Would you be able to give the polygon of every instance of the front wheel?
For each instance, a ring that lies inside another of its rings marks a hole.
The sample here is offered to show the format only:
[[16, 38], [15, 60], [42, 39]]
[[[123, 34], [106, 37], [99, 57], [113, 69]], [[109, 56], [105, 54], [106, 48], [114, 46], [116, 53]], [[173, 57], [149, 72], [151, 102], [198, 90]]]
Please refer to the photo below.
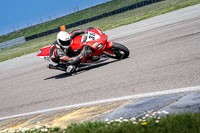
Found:
[[109, 49], [114, 53], [112, 54], [108, 54], [104, 53], [111, 58], [118, 59], [124, 59], [128, 57], [130, 53], [127, 47], [123, 45], [118, 43], [114, 43], [112, 47]]

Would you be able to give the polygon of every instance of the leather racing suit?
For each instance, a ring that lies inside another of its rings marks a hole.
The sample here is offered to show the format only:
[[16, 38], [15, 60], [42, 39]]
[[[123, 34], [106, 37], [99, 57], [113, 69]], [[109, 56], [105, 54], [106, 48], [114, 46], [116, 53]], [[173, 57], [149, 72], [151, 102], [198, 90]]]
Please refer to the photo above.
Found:
[[[85, 57], [91, 53], [91, 51], [87, 51], [89, 50], [84, 46], [80, 53], [76, 56], [75, 57], [73, 51], [70, 51], [70, 45], [68, 49], [64, 49], [60, 47], [59, 46], [57, 41], [56, 41], [52, 44], [50, 52], [50, 58], [53, 62], [58, 63], [58, 64], [63, 63], [69, 66], [70, 65], [77, 66], [80, 62], [83, 57]], [[77, 30], [73, 32], [70, 36], [70, 37], [72, 41], [75, 37], [80, 35], [84, 33], [84, 31], [82, 30]]]

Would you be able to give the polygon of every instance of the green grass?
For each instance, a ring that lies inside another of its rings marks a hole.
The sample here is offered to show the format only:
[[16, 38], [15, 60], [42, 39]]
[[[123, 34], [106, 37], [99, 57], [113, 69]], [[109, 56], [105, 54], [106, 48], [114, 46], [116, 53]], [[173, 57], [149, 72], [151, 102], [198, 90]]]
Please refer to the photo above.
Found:
[[145, 125], [142, 125], [142, 122], [138, 122], [138, 124], [137, 125], [132, 123], [132, 121], [125, 122], [119, 123], [121, 122], [114, 122], [110, 124], [109, 124], [102, 122], [89, 122], [81, 124], [74, 124], [64, 130], [65, 132], [66, 133], [199, 133], [200, 131], [200, 113], [195, 113], [197, 114], [192, 114], [172, 115], [168, 116], [160, 119], [159, 123], [155, 123], [155, 119], [151, 119], [146, 121]]
[[[129, 11], [119, 14], [105, 18], [95, 21], [89, 23], [81, 26], [66, 30], [69, 32], [77, 28], [85, 29], [86, 28], [91, 26], [97, 28], [97, 27], [105, 31], [108, 30], [121, 26], [126, 25], [132, 23], [159, 15], [179, 9], [196, 4], [200, 3], [200, 0], [166, 0], [161, 2], [147, 6], [133, 10]], [[26, 43], [20, 45], [16, 45], [9, 48], [2, 49], [0, 53], [0, 62], [17, 57], [27, 54], [35, 52], [40, 48], [44, 46], [52, 44], [55, 40], [56, 34], [51, 34], [53, 35], [46, 36], [41, 38], [26, 42]], [[116, 9], [122, 6], [122, 5], [125, 6], [129, 4], [134, 1], [135, 2], [134, 0], [122, 0], [121, 3], [120, 2], [120, 0], [112, 0], [110, 4], [111, 8], [113, 6], [116, 8], [112, 8], [112, 10]], [[101, 7], [101, 6], [105, 6], [106, 11], [110, 11], [107, 9], [111, 10], [108, 5], [103, 4], [95, 7], [93, 8], [97, 9]], [[55, 21], [55, 25], [59, 26], [57, 25], [67, 24], [66, 21], [62, 23], [62, 21], [56, 20]], [[48, 30], [50, 26], [52, 28], [51, 24], [46, 24], [43, 28], [41, 27], [39, 28]], [[92, 8], [90, 9], [84, 10], [84, 14], [85, 14], [93, 12]], [[98, 10], [97, 14], [99, 14], [103, 13], [103, 11]], [[75, 17], [72, 22], [74, 22], [78, 20], [79, 19]], [[81, 13], [80, 11], [76, 14]], [[112, 2], [116, 2], [116, 4], [115, 4]], [[121, 5], [119, 7], [117, 4]], [[75, 14], [71, 14], [75, 16], [76, 16]], [[31, 31], [35, 33], [37, 32]]]
[[0, 62], [3, 61], [11, 59], [17, 57], [31, 53], [35, 52], [42, 47], [52, 44], [56, 39], [56, 34], [52, 34], [47, 37], [45, 37], [34, 40], [29, 41], [23, 44], [17, 45], [11, 46], [13, 47], [5, 48], [1, 51], [0, 52]]
[[[50, 128], [46, 129], [46, 132], [51, 133], [102, 133], [200, 133], [200, 113], [193, 113], [195, 114], [189, 113], [183, 113], [185, 114], [172, 115], [168, 115], [164, 117], [158, 118], [159, 117], [150, 118], [146, 119], [146, 122], [140, 122], [137, 120], [127, 120], [123, 119], [122, 121], [104, 122], [87, 122], [76, 124], [72, 124], [65, 129], [60, 129], [59, 127], [55, 128]], [[26, 133], [39, 133], [44, 132], [44, 128], [39, 128], [41, 129], [32, 129], [33, 131], [28, 130]], [[159, 120], [159, 122], [155, 122]], [[19, 131], [19, 133], [23, 132]]]

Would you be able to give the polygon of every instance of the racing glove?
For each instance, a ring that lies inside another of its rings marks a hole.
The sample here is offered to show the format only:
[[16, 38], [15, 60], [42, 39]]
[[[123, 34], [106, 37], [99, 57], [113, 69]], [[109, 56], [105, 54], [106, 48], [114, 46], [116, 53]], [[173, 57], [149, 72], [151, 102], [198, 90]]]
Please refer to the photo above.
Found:
[[92, 50], [90, 46], [85, 45], [82, 50], [80, 54], [82, 57], [85, 57], [91, 54], [92, 52]]

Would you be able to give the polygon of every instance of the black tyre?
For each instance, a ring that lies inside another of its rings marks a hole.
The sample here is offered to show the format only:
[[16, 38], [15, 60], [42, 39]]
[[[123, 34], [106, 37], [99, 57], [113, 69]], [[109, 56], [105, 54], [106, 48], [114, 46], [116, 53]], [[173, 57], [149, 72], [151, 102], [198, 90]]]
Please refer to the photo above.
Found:
[[130, 53], [127, 47], [123, 45], [118, 43], [114, 43], [111, 49], [109, 49], [115, 53], [112, 55], [110, 54], [106, 56], [108, 56], [115, 59], [124, 59], [128, 57]]

